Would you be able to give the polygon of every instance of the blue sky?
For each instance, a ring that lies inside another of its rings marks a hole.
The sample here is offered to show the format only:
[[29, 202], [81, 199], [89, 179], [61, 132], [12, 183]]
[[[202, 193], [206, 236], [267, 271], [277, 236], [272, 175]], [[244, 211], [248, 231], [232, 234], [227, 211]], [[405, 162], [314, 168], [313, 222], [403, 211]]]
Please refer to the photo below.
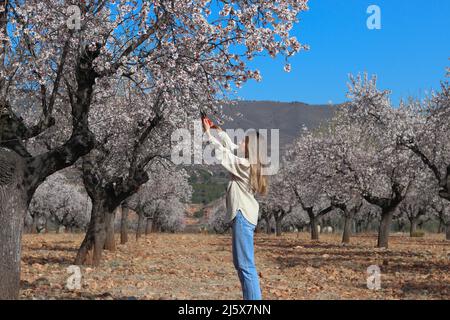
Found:
[[[302, 14], [300, 23], [295, 27], [294, 32], [300, 42], [310, 45], [310, 51], [301, 53], [290, 59], [292, 66], [291, 74], [283, 71], [284, 59], [273, 59], [269, 57], [262, 57], [254, 60], [251, 65], [261, 70], [263, 78], [262, 82], [250, 81], [239, 92], [239, 96], [244, 99], [259, 100], [300, 101], [312, 104], [339, 103], [346, 100], [348, 73], [367, 72], [378, 76], [380, 88], [392, 90], [392, 100], [396, 104], [403, 98], [410, 96], [421, 99], [432, 89], [438, 89], [440, 81], [445, 79], [445, 68], [450, 66], [450, 1], [444, 0], [309, 0], [310, 10]], [[371, 4], [380, 6], [381, 12], [381, 30], [369, 30], [365, 24], [369, 16], [366, 11]]]

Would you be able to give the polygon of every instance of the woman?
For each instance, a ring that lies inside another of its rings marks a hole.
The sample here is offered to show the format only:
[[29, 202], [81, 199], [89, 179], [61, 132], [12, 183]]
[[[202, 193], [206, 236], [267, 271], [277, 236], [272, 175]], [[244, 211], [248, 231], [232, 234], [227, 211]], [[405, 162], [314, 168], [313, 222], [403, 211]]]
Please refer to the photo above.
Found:
[[[254, 196], [256, 194], [267, 194], [267, 178], [262, 172], [262, 165], [265, 152], [258, 146], [262, 145], [258, 132], [254, 131], [246, 135], [245, 138], [239, 146], [233, 143], [228, 135], [218, 127], [214, 126], [218, 131], [220, 142], [210, 134], [210, 123], [207, 119], [203, 119], [203, 127], [208, 136], [208, 140], [215, 148], [215, 156], [219, 159], [221, 164], [231, 173], [231, 178], [227, 188], [226, 201], [229, 221], [232, 221], [232, 242], [233, 262], [238, 274], [242, 288], [244, 300], [262, 300], [258, 276], [254, 259], [254, 245], [253, 238], [258, 219], [258, 215], [259, 205]], [[236, 149], [245, 155], [244, 157], [238, 157], [232, 153]]]

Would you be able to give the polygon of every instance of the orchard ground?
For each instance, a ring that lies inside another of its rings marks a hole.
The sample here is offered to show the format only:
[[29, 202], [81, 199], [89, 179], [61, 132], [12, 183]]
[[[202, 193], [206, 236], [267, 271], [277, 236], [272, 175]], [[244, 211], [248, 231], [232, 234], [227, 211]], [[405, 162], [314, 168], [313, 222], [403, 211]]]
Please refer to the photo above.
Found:
[[[137, 243], [134, 239], [121, 246], [117, 238], [117, 251], [106, 252], [101, 266], [96, 268], [85, 266], [81, 267], [82, 277], [82, 289], [73, 291], [66, 288], [67, 279], [70, 275], [67, 269], [72, 263], [83, 237], [81, 234], [50, 234], [24, 235], [23, 242], [21, 299], [241, 299], [239, 282], [232, 263], [230, 235], [182, 234], [171, 234], [155, 233], [141, 238]], [[350, 245], [340, 245], [340, 234], [321, 234], [321, 241], [309, 241], [309, 233], [285, 234], [281, 237], [256, 234], [256, 258], [264, 299], [450, 299], [450, 242], [445, 241], [443, 234], [428, 234], [423, 238], [411, 238], [404, 234], [393, 234], [390, 239], [390, 249], [384, 250], [375, 248], [376, 238], [374, 234], [355, 235]], [[371, 265], [378, 265], [381, 270], [381, 290], [371, 290], [367, 288], [367, 268]]]

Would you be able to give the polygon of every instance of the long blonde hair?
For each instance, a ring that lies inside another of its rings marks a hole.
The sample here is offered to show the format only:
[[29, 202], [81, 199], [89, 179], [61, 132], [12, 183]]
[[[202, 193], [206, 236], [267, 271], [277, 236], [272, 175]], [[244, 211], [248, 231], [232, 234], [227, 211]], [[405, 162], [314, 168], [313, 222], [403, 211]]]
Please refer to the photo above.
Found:
[[267, 154], [266, 145], [263, 138], [257, 131], [253, 130], [246, 134], [245, 139], [245, 157], [249, 159], [250, 165], [250, 180], [249, 184], [253, 192], [263, 195], [267, 194], [268, 188], [268, 181], [267, 176], [263, 174], [263, 165], [267, 164]]

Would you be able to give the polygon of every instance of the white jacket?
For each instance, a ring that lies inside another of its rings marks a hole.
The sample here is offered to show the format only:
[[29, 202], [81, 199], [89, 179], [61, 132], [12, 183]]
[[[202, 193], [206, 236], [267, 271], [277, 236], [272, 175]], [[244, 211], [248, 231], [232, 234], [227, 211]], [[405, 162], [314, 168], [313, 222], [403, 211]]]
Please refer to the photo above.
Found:
[[238, 146], [232, 142], [229, 136], [223, 131], [218, 131], [220, 142], [210, 134], [208, 136], [208, 141], [213, 144], [215, 151], [215, 157], [220, 161], [221, 165], [231, 173], [231, 179], [227, 186], [226, 199], [228, 221], [233, 220], [238, 210], [240, 209], [245, 218], [252, 224], [257, 225], [259, 206], [250, 187], [250, 164], [248, 159], [237, 157], [233, 152], [233, 150], [238, 149]]

